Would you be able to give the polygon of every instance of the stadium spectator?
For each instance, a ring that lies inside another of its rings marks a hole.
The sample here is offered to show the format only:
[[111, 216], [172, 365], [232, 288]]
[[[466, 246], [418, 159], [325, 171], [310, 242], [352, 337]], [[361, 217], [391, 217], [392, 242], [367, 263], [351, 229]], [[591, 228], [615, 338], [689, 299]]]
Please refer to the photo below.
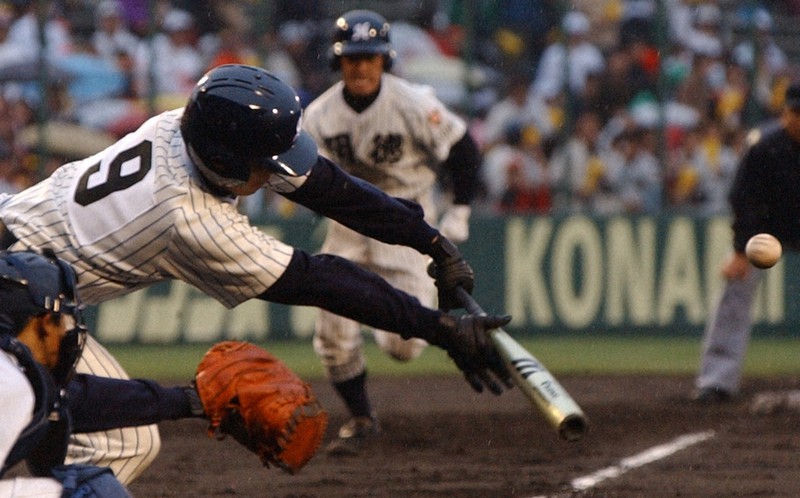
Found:
[[515, 122], [507, 125], [503, 136], [503, 140], [487, 151], [483, 158], [481, 169], [482, 180], [486, 190], [484, 199], [491, 211], [512, 214], [546, 214], [552, 209], [551, 179], [547, 160], [541, 145], [541, 138], [533, 126]]
[[733, 48], [733, 57], [735, 62], [749, 70], [764, 71], [771, 79], [789, 69], [789, 62], [786, 53], [776, 42], [773, 35], [774, 27], [774, 21], [772, 16], [765, 8], [761, 7], [756, 9], [747, 21], [747, 26], [753, 36], [747, 36]]
[[602, 151], [598, 142], [602, 123], [597, 113], [587, 111], [580, 114], [576, 120], [574, 132], [568, 137], [567, 141], [556, 148], [550, 161], [550, 165], [554, 183], [554, 202], [557, 209], [581, 212], [607, 212], [614, 201], [608, 168], [602, 158]]
[[312, 50], [312, 33], [309, 25], [299, 21], [287, 21], [278, 28], [277, 32], [268, 32], [264, 34], [264, 47], [265, 55], [263, 59], [263, 67], [277, 76], [297, 90], [304, 105], [308, 104], [313, 98], [312, 92], [305, 90], [308, 76], [309, 56]]
[[747, 20], [748, 31], [747, 36], [734, 46], [732, 50], [733, 61], [745, 70], [749, 80], [753, 81], [753, 91], [750, 103], [756, 107], [750, 111], [749, 120], [745, 125], [753, 125], [779, 107], [773, 103], [773, 95], [780, 94], [781, 89], [776, 87], [792, 72], [788, 57], [782, 48], [778, 46], [773, 36], [774, 26], [774, 21], [770, 13], [765, 8], [761, 7], [756, 9]]
[[[0, 73], [5, 73], [4, 79], [12, 77], [19, 79], [33, 79], [40, 74], [38, 67], [40, 52], [43, 46], [39, 32], [39, 9], [51, 9], [51, 4], [43, 4], [30, 0], [17, 0], [8, 4], [10, 11], [10, 20], [7, 12], [3, 14], [3, 23], [7, 22], [8, 30], [5, 37], [0, 45]], [[68, 30], [62, 19], [47, 11], [45, 25], [45, 57], [48, 61], [70, 52], [71, 42]]]
[[593, 109], [600, 114], [601, 120], [606, 124], [612, 117], [628, 107], [633, 100], [642, 93], [655, 90], [655, 86], [640, 64], [635, 59], [634, 45], [629, 45], [616, 48], [609, 53], [606, 58], [607, 63], [604, 71], [598, 75], [597, 85], [600, 89]]
[[696, 206], [695, 212], [702, 215], [727, 214], [729, 207], [727, 196], [735, 174], [738, 158], [735, 150], [731, 148], [722, 128], [717, 122], [711, 121], [703, 126], [693, 154], [693, 163], [698, 173], [698, 186], [702, 195], [699, 202]]
[[208, 65], [208, 69], [221, 65], [228, 64], [235, 64], [258, 65], [258, 55], [249, 41], [245, 33], [233, 27], [223, 27], [217, 35], [218, 45]]
[[199, 46], [199, 41], [193, 17], [186, 11], [175, 9], [166, 12], [160, 27], [160, 32], [155, 35], [150, 43], [141, 44], [135, 61], [136, 93], [143, 98], [155, 96], [162, 100], [158, 107], [174, 107], [177, 102], [183, 103], [187, 95], [191, 93], [197, 80], [206, 68], [207, 63]]
[[539, 62], [531, 89], [532, 93], [547, 100], [555, 99], [563, 92], [569, 91], [573, 95], [580, 96], [583, 92], [586, 78], [589, 73], [602, 71], [605, 66], [605, 60], [601, 51], [588, 38], [591, 26], [588, 19], [583, 13], [576, 11], [570, 11], [562, 19], [562, 29], [565, 40], [550, 44], [544, 51]]
[[[661, 209], [662, 181], [662, 173], [654, 151], [655, 147], [653, 132], [642, 127], [636, 127], [621, 133], [614, 142], [612, 154], [606, 153], [604, 157], [609, 173], [609, 182], [608, 188], [616, 199], [618, 212], [629, 214], [655, 214]], [[609, 156], [615, 156], [618, 161], [615, 165]], [[613, 202], [609, 202], [607, 206], [613, 206]]]
[[118, 54], [123, 53], [134, 57], [142, 40], [132, 32], [128, 27], [123, 16], [123, 7], [119, 0], [103, 0], [97, 6], [95, 13], [95, 29], [92, 35], [92, 44], [97, 54], [110, 63], [117, 64]]
[[655, 37], [655, 21], [658, 6], [656, 0], [623, 0], [619, 23], [619, 45], [626, 46], [635, 42], [637, 43], [642, 42], [649, 44], [653, 42]]
[[504, 141], [504, 135], [508, 127], [516, 123], [530, 124], [536, 127], [541, 133], [548, 134], [552, 133], [552, 124], [547, 118], [547, 111], [541, 100], [533, 101], [528, 99], [528, 90], [530, 83], [530, 79], [522, 73], [513, 73], [506, 78], [501, 99], [490, 107], [482, 123], [481, 145], [484, 151], [490, 149], [494, 144]]

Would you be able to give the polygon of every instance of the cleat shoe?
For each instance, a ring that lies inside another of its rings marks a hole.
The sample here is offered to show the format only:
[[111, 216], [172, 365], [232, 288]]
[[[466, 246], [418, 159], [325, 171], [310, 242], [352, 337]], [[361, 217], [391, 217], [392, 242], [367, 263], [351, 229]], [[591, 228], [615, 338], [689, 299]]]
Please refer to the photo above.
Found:
[[734, 397], [731, 393], [718, 387], [705, 387], [697, 390], [692, 396], [692, 401], [698, 404], [707, 405], [711, 405], [729, 402]]
[[327, 454], [333, 456], [348, 456], [357, 455], [362, 449], [369, 439], [374, 438], [380, 431], [379, 424], [376, 416], [374, 414], [370, 417], [355, 417], [351, 419], [340, 428], [337, 438], [328, 445], [326, 449]]

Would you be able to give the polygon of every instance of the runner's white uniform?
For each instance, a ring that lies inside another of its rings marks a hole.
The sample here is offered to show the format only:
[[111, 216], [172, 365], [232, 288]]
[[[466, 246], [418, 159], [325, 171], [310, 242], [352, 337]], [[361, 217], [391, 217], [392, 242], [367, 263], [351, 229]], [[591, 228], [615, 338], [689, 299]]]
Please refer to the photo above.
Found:
[[[20, 194], [0, 196], [0, 217], [19, 240], [11, 250], [50, 248], [75, 268], [78, 278], [78, 291], [84, 303], [96, 304], [169, 278], [184, 280], [230, 307], [261, 294], [282, 274], [293, 253], [293, 248], [253, 228], [245, 217], [236, 210], [234, 200], [210, 194], [186, 154], [179, 127], [182, 108], [154, 117], [138, 130], [102, 152], [83, 160], [64, 165], [42, 182]], [[157, 454], [160, 444], [157, 427], [153, 425], [74, 435], [67, 463], [87, 463], [110, 467], [121, 482], [128, 484], [149, 465]], [[121, 366], [98, 342], [90, 337], [77, 371], [109, 377], [128, 378]], [[273, 174], [273, 181], [285, 188], [290, 181], [299, 186], [306, 177], [288, 179]]]
[[[416, 201], [424, 208], [426, 222], [434, 225], [437, 217], [434, 193], [437, 178], [436, 167], [449, 156], [451, 147], [463, 137], [468, 127], [463, 119], [449, 110], [438, 100], [430, 87], [413, 84], [391, 74], [384, 73], [378, 98], [359, 114], [345, 102], [343, 95], [344, 82], [339, 81], [311, 103], [303, 113], [303, 128], [315, 139], [322, 155], [331, 159], [349, 173], [371, 183], [391, 196]], [[427, 257], [408, 247], [386, 244], [362, 235], [331, 221], [321, 252], [340, 255], [380, 275], [394, 286], [418, 298], [423, 305], [432, 306], [435, 300], [435, 289], [432, 279], [426, 274]], [[317, 321], [314, 346], [333, 382], [345, 381], [361, 373], [365, 367], [359, 323], [322, 310]], [[396, 358], [407, 361], [420, 355], [426, 344], [418, 339], [404, 340], [398, 335], [375, 330], [376, 341], [382, 349]]]

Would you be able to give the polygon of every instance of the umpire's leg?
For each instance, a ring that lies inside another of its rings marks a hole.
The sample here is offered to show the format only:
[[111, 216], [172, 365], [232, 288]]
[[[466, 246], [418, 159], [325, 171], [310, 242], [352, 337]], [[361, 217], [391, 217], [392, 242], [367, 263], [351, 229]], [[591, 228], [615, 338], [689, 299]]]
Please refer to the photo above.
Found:
[[[153, 461], [159, 452], [161, 444], [157, 424], [144, 426], [123, 428], [91, 433], [72, 434], [66, 460], [66, 464], [77, 463], [110, 467], [116, 476], [126, 486], [142, 473]], [[129, 378], [126, 372], [111, 354], [91, 336], [89, 336], [81, 358], [77, 366], [77, 371], [105, 377], [125, 379]]]
[[696, 383], [697, 389], [710, 388], [718, 388], [730, 394], [737, 394], [741, 378], [744, 358], [750, 340], [752, 325], [752, 306], [755, 294], [764, 272], [752, 268], [745, 278], [740, 280], [726, 280], [723, 291], [706, 327], [703, 340], [701, 364]]

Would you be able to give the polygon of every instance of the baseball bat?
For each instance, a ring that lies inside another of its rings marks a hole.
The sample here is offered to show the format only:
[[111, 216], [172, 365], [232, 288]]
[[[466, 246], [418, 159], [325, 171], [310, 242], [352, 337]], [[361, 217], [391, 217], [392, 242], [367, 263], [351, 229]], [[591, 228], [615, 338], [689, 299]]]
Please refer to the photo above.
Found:
[[[588, 430], [588, 419], [580, 407], [556, 379], [538, 359], [501, 328], [489, 331], [490, 337], [511, 374], [514, 382], [564, 440], [571, 442], [580, 441]], [[459, 287], [457, 291], [457, 297], [466, 310], [472, 314], [486, 315], [484, 311], [467, 291]]]

